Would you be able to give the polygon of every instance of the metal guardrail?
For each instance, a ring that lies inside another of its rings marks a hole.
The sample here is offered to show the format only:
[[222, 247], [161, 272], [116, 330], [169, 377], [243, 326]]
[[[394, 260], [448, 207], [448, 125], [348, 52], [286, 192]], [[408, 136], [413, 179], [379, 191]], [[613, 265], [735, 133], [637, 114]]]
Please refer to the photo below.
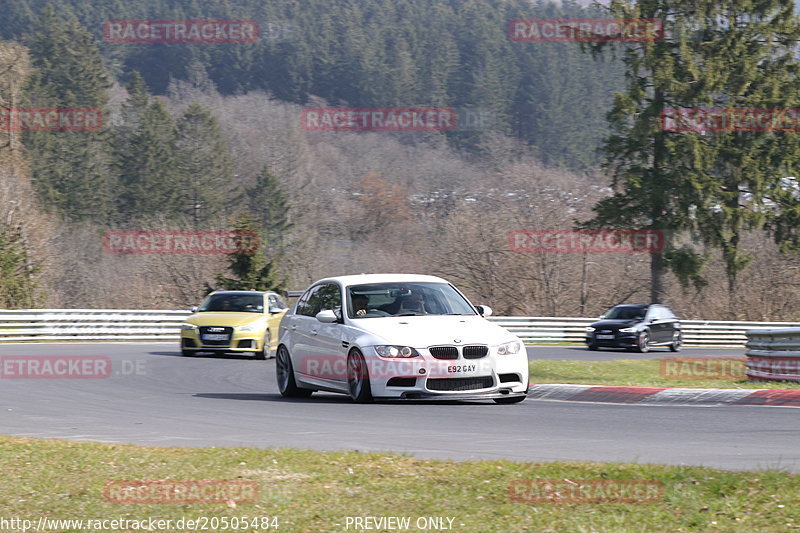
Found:
[[0, 342], [86, 340], [102, 341], [121, 340], [147, 341], [178, 340], [181, 322], [192, 313], [188, 311], [76, 309], [66, 310], [43, 309], [28, 309], [24, 310], [0, 310]]
[[[594, 318], [532, 317], [489, 317], [489, 320], [502, 326], [519, 336], [525, 343], [558, 342], [573, 342], [577, 344], [584, 344], [585, 328], [599, 319]], [[719, 347], [744, 347], [747, 340], [746, 331], [756, 328], [788, 327], [797, 323], [779, 322], [719, 321], [682, 320], [683, 344], [690, 346]]]
[[[84, 340], [108, 341], [113, 340], [158, 341], [178, 341], [181, 323], [191, 311], [163, 310], [55, 309], [32, 309], [28, 310], [0, 310], [0, 342]], [[527, 343], [569, 342], [583, 345], [586, 326], [598, 320], [594, 318], [545, 317], [489, 317], [488, 319], [516, 334]], [[681, 321], [685, 344], [695, 346], [744, 347], [747, 340], [746, 332], [761, 328], [785, 328], [797, 324], [782, 322]]]
[[788, 381], [800, 381], [800, 328], [783, 328], [781, 329], [749, 330], [746, 333], [748, 340], [746, 346], [747, 359], [745, 373], [751, 380]]

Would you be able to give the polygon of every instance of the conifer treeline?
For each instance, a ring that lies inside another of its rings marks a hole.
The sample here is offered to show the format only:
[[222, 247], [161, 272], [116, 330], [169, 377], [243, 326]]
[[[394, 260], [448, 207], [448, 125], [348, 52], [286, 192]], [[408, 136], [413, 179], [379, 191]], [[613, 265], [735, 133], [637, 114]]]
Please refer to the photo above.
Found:
[[74, 221], [91, 219], [96, 222], [113, 224], [156, 215], [164, 219], [192, 219], [195, 224], [214, 220], [237, 199], [228, 149], [212, 111], [196, 104], [190, 105], [177, 119], [173, 118], [162, 101], [151, 96], [143, 78], [135, 71], [127, 76], [128, 98], [112, 124], [107, 113], [111, 80], [94, 39], [74, 18], [64, 17], [49, 6], [38, 20], [38, 32], [29, 40], [34, 74], [28, 79], [23, 96], [30, 107], [95, 108], [103, 111], [105, 122], [99, 131], [26, 132], [24, 140], [29, 153], [34, 185], [47, 208]]
[[[355, 1], [297, 0], [209, 0], [199, 3], [182, 0], [155, 0], [147, 2], [106, 2], [91, 6], [78, 0], [18, 0], [5, 7], [0, 24], [0, 37], [39, 43], [40, 55], [48, 56], [45, 45], [55, 54], [61, 29], [42, 24], [39, 15], [48, 4], [54, 6], [62, 19], [73, 14], [95, 41], [115, 77], [138, 70], [154, 94], [164, 94], [171, 79], [188, 79], [192, 65], [201, 64], [223, 95], [262, 89], [286, 101], [305, 104], [312, 95], [323, 98], [332, 105], [363, 106], [443, 106], [479, 108], [494, 113], [496, 128], [536, 146], [544, 163], [580, 169], [599, 162], [595, 150], [606, 131], [604, 119], [613, 91], [623, 86], [621, 64], [614, 61], [595, 63], [574, 43], [517, 43], [507, 36], [508, 22], [515, 18], [575, 17], [602, 16], [597, 12], [572, 2], [534, 3], [521, 0], [361, 0]], [[103, 41], [103, 23], [115, 19], [203, 19], [253, 19], [260, 24], [260, 40], [251, 44], [122, 44]], [[452, 134], [450, 141], [465, 146], [476, 146], [479, 135]]]

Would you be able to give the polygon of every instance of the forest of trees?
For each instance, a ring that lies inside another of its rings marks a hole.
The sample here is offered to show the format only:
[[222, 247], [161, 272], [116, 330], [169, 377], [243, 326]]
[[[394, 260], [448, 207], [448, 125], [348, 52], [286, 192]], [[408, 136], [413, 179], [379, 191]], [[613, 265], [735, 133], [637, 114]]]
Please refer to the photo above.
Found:
[[[660, 299], [686, 318], [790, 320], [800, 316], [800, 261], [794, 253], [796, 197], [781, 183], [794, 173], [796, 141], [785, 135], [662, 135], [651, 131], [660, 111], [653, 87], [676, 105], [716, 105], [733, 94], [750, 105], [797, 106], [797, 71], [778, 45], [755, 48], [722, 31], [716, 36], [731, 50], [711, 49], [706, 41], [670, 39], [653, 45], [588, 47], [575, 43], [516, 43], [507, 38], [506, 25], [512, 18], [609, 16], [578, 4], [492, 0], [212, 1], [160, 0], [146, 3], [19, 0], [6, 8], [0, 30], [0, 106], [96, 108], [103, 111], [103, 127], [92, 131], [0, 131], [0, 307], [185, 308], [213, 287], [301, 288], [318, 277], [345, 273], [406, 271], [444, 275], [501, 314], [594, 316], [616, 303]], [[396, 132], [305, 132], [299, 119], [303, 106], [441, 106], [490, 110], [494, 118], [492, 130], [424, 133]], [[672, 240], [663, 255], [638, 254], [519, 254], [508, 249], [508, 232], [519, 229], [573, 228], [580, 222], [589, 227], [662, 228]], [[256, 256], [231, 260], [223, 255], [116, 255], [103, 252], [103, 234], [112, 230], [235, 229], [256, 230], [262, 243]], [[257, 20], [263, 29], [260, 41], [241, 44], [129, 44], [104, 42], [101, 28], [108, 19], [232, 18]], [[745, 15], [766, 24], [749, 38], [791, 36], [793, 10], [774, 0]], [[670, 16], [684, 8], [687, 20], [716, 20], [724, 9], [704, 1], [706, 11], [677, 2], [655, 2], [653, 17]], [[651, 140], [660, 138], [665, 150], [653, 164]]]
[[[77, 0], [16, 0], [4, 8], [0, 25], [0, 38], [26, 41], [27, 35], [49, 34], [52, 28], [44, 27], [40, 15], [47, 5], [64, 17], [71, 12], [95, 40], [111, 77], [125, 80], [132, 71], [139, 71], [154, 94], [165, 95], [172, 79], [189, 79], [200, 64], [223, 96], [262, 90], [281, 100], [304, 105], [314, 96], [334, 105], [357, 107], [405, 106], [475, 107], [493, 112], [495, 128], [535, 147], [540, 159], [547, 165], [584, 170], [600, 161], [596, 148], [606, 131], [604, 115], [615, 91], [622, 87], [623, 72], [619, 61], [595, 61], [571, 43], [548, 43], [547, 47], [514, 42], [507, 37], [507, 22], [513, 18], [596, 17], [600, 12], [573, 2], [533, 3], [523, 0], [293, 0], [210, 0], [199, 2], [180, 0], [154, 0], [146, 2], [84, 2]], [[133, 44], [104, 42], [102, 31], [105, 21], [120, 19], [251, 19], [260, 24], [262, 37], [254, 43], [189, 45], [181, 44]], [[453, 133], [449, 142], [472, 148], [480, 141], [473, 136]]]

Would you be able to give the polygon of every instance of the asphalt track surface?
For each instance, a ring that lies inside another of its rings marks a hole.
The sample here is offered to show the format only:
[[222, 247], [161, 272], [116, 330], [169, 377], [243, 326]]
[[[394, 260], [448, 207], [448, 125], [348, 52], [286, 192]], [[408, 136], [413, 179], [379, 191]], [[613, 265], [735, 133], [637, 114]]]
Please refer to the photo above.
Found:
[[[215, 446], [289, 447], [301, 449], [387, 451], [424, 457], [463, 460], [500, 458], [521, 461], [581, 460], [697, 465], [736, 470], [780, 469], [800, 473], [800, 410], [780, 407], [734, 406], [703, 407], [602, 404], [527, 400], [514, 406], [482, 402], [352, 404], [345, 396], [317, 393], [307, 400], [285, 400], [277, 392], [274, 360], [261, 361], [235, 356], [181, 357], [174, 344], [6, 344], [0, 345], [0, 356], [107, 356], [112, 362], [111, 376], [96, 379], [0, 379], [0, 434], [150, 445], [198, 447]], [[670, 356], [672, 352], [659, 350], [645, 355], [611, 351], [592, 352], [572, 347], [529, 347], [530, 359], [608, 359]], [[679, 355], [690, 357], [733, 357], [743, 355], [743, 350], [688, 349]]]

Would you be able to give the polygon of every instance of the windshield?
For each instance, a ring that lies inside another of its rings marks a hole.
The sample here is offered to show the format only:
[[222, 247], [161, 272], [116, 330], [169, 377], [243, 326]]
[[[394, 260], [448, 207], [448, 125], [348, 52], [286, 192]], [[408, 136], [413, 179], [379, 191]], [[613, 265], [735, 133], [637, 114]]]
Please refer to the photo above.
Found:
[[263, 295], [259, 294], [240, 294], [223, 293], [209, 295], [199, 308], [199, 312], [205, 312], [209, 311], [218, 312], [242, 312], [263, 313], [264, 309], [263, 301], [264, 303]]
[[643, 320], [645, 317], [647, 309], [642, 307], [619, 306], [610, 310], [603, 318], [608, 319], [635, 320]]
[[348, 287], [348, 317], [353, 318], [371, 318], [391, 316], [446, 315], [476, 315], [475, 311], [465, 299], [450, 285], [445, 283], [423, 282], [402, 283], [392, 282], [359, 285]]

